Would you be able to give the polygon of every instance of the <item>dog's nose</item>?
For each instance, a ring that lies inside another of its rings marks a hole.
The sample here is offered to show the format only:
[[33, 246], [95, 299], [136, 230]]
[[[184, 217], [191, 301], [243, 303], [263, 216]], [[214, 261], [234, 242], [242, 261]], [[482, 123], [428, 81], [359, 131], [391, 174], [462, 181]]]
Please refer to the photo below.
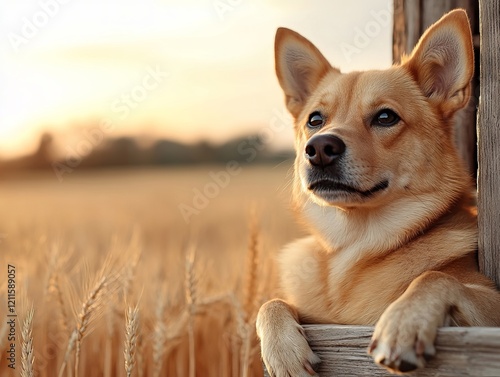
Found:
[[346, 146], [344, 142], [339, 138], [333, 135], [322, 134], [313, 136], [308, 142], [305, 148], [306, 157], [313, 166], [326, 167], [333, 164], [335, 160], [345, 152]]

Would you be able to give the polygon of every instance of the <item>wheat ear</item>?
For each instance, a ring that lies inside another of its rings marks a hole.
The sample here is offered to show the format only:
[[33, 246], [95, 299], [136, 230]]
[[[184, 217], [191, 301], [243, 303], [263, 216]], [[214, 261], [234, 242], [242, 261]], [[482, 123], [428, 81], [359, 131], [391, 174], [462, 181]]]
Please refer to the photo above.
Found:
[[166, 296], [165, 286], [161, 291], [157, 304], [156, 309], [156, 320], [153, 332], [153, 377], [158, 377], [161, 371], [163, 362], [163, 356], [165, 351], [166, 333], [166, 325], [164, 322], [164, 316]]
[[137, 344], [138, 329], [139, 321], [139, 313], [137, 305], [135, 308], [129, 307], [126, 316], [126, 327], [125, 336], [126, 334], [124, 355], [126, 376], [131, 377], [135, 364], [135, 356]]
[[23, 323], [22, 334], [22, 362], [21, 377], [34, 377], [34, 372], [33, 368], [34, 360], [33, 337], [33, 323], [34, 309], [32, 304]]
[[256, 312], [258, 277], [258, 267], [259, 251], [258, 247], [259, 237], [259, 230], [257, 224], [257, 218], [254, 210], [252, 210], [250, 221], [250, 233], [247, 256], [245, 289], [244, 294], [244, 321], [240, 332], [243, 343], [240, 356], [240, 361], [241, 369], [240, 375], [243, 377], [248, 377], [249, 369], [252, 356], [252, 344], [254, 337], [254, 319]]
[[156, 321], [153, 332], [153, 377], [159, 377], [162, 371], [164, 355], [181, 340], [181, 334], [189, 320], [189, 314], [187, 311], [183, 311], [181, 316], [170, 322], [176, 324], [170, 329], [164, 319], [166, 300], [165, 298], [166, 294], [164, 289], [163, 289], [159, 299], [156, 311]]
[[258, 284], [257, 280], [258, 276], [259, 248], [258, 250], [259, 236], [259, 230], [257, 222], [257, 217], [254, 210], [252, 209], [249, 227], [250, 234], [249, 239], [247, 254], [246, 267], [243, 310], [245, 311], [245, 320], [248, 324], [251, 321], [255, 311]]
[[101, 308], [103, 296], [109, 282], [107, 276], [102, 276], [97, 282], [93, 289], [89, 292], [85, 301], [83, 302], [81, 310], [77, 318], [77, 322], [75, 327], [71, 334], [68, 344], [63, 362], [59, 371], [59, 377], [62, 377], [64, 371], [66, 367], [73, 350], [75, 350], [74, 371], [74, 377], [78, 377], [79, 364], [79, 360], [81, 349], [81, 343], [83, 338], [88, 330], [91, 319], [95, 317]]
[[93, 313], [101, 304], [101, 299], [104, 291], [107, 285], [107, 280], [105, 276], [103, 276], [94, 288], [89, 294], [86, 301], [82, 304], [82, 309], [78, 318], [76, 329], [75, 359], [74, 364], [74, 377], [78, 377], [80, 352], [82, 340], [88, 328], [91, 317]]
[[69, 334], [68, 316], [66, 311], [62, 292], [60, 288], [58, 275], [55, 273], [51, 280], [51, 289], [55, 294], [60, 311], [61, 315], [61, 325], [65, 334]]

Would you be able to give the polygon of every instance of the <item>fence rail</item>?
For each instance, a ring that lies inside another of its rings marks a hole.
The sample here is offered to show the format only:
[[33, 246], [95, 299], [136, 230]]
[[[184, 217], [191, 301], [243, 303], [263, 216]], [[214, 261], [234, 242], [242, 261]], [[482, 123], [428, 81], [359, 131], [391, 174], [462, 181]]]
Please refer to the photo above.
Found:
[[[429, 363], [427, 367], [411, 374], [412, 377], [460, 377], [464, 376], [485, 377], [500, 376], [500, 328], [466, 327], [450, 327], [439, 329], [436, 344], [437, 354]], [[366, 353], [373, 331], [373, 327], [329, 325], [308, 325], [304, 327], [313, 351], [323, 360], [317, 369], [321, 377], [333, 377], [360, 376], [383, 377], [395, 376], [374, 363], [372, 358]]]

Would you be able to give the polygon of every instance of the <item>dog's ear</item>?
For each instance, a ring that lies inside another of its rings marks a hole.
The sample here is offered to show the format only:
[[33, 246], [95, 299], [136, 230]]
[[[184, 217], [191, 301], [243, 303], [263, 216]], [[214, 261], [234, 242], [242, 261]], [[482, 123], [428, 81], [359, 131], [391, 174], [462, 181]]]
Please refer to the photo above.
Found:
[[465, 10], [457, 9], [445, 15], [425, 32], [414, 49], [409, 59], [404, 64], [409, 70], [421, 88], [425, 96], [433, 100], [439, 101], [443, 114], [448, 117], [468, 103], [470, 92], [470, 83], [473, 73], [473, 67], [474, 63], [472, 37], [469, 23]]
[[277, 76], [280, 84], [285, 94], [287, 108], [296, 119], [301, 111], [307, 99], [327, 72], [333, 68], [313, 44], [299, 34], [289, 29], [283, 28], [277, 30], [275, 41], [275, 63]]

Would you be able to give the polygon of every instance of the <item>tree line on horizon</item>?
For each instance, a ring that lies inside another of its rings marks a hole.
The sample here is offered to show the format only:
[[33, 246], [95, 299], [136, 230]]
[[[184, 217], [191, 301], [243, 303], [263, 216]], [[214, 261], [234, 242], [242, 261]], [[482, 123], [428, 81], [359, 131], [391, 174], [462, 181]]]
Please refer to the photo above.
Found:
[[75, 149], [67, 151], [65, 155], [58, 154], [54, 145], [54, 137], [47, 132], [41, 136], [37, 150], [33, 153], [22, 157], [6, 160], [0, 160], [0, 173], [7, 173], [16, 171], [52, 169], [56, 166], [63, 166], [93, 169], [102, 168], [144, 166], [166, 166], [225, 163], [229, 161], [236, 161], [241, 164], [260, 163], [277, 163], [294, 157], [292, 151], [275, 151], [268, 147], [257, 134], [234, 138], [220, 144], [216, 144], [205, 141], [189, 144], [163, 138], [144, 144], [140, 138], [126, 136], [122, 137], [104, 139], [97, 145], [89, 145], [85, 148]]

